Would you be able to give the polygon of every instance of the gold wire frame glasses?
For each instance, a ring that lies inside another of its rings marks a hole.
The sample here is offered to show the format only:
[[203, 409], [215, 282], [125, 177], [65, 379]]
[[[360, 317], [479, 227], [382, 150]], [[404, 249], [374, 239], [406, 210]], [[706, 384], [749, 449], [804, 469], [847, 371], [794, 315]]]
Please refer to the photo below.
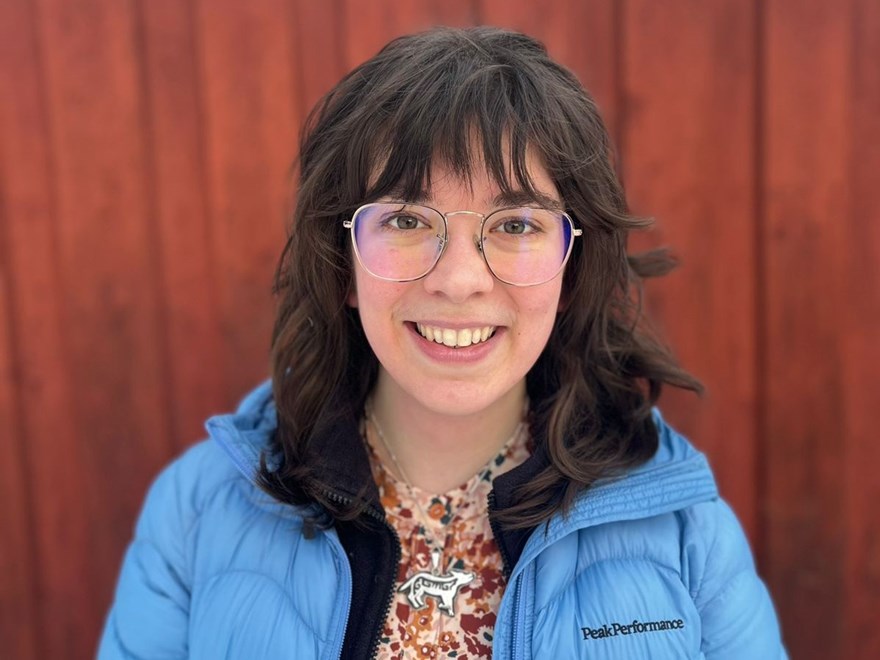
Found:
[[575, 238], [583, 235], [567, 213], [543, 208], [521, 207], [499, 209], [488, 214], [462, 210], [445, 213], [424, 205], [399, 202], [380, 202], [361, 205], [343, 225], [350, 230], [356, 258], [369, 274], [379, 279], [397, 282], [413, 281], [427, 276], [440, 260], [449, 242], [448, 220], [451, 216], [466, 215], [480, 218], [479, 233], [474, 236], [474, 244], [490, 272], [501, 282], [515, 286], [534, 286], [550, 281], [562, 271], [571, 254]]

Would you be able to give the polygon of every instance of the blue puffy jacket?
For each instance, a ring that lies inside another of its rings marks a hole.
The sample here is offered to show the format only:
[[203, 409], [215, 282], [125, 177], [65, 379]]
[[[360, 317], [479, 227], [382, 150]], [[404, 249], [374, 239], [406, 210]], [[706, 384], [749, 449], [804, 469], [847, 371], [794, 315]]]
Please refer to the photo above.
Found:
[[[785, 658], [776, 616], [765, 586], [757, 576], [746, 539], [731, 509], [719, 498], [706, 459], [656, 415], [661, 447], [651, 461], [624, 477], [595, 487], [582, 495], [567, 517], [556, 517], [524, 538], [512, 569], [497, 620], [493, 650], [495, 658], [707, 658], [768, 659]], [[352, 610], [354, 553], [346, 553], [336, 529], [315, 529], [304, 523], [303, 510], [273, 500], [256, 486], [254, 476], [260, 455], [277, 423], [268, 382], [250, 394], [235, 414], [212, 418], [207, 425], [211, 440], [196, 445], [162, 472], [151, 488], [123, 565], [114, 601], [101, 640], [99, 658], [243, 658], [340, 658], [347, 626], [360, 626], [366, 609]]]

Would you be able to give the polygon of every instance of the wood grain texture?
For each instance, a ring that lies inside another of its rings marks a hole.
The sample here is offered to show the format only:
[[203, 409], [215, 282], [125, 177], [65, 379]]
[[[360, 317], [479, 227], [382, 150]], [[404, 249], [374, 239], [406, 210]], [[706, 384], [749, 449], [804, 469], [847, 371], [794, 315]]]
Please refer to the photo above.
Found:
[[63, 407], [44, 406], [34, 398], [33, 418], [56, 416], [61, 429], [37, 428], [29, 438], [43, 590], [41, 597], [44, 657], [63, 658], [94, 648], [102, 614], [111, 595], [122, 543], [130, 534], [133, 512], [138, 508], [147, 484], [168, 456], [171, 447], [164, 330], [159, 310], [156, 233], [149, 217], [150, 204], [145, 164], [143, 96], [132, 7], [109, 0], [94, 0], [73, 4], [48, 0], [39, 6], [39, 39], [45, 70], [45, 101], [52, 169], [45, 196], [55, 201], [48, 245], [57, 250], [44, 261], [54, 269], [51, 285], [35, 295], [56, 295], [56, 335], [47, 344], [64, 357], [55, 364], [44, 364], [42, 374], [54, 374], [69, 385]]
[[844, 335], [842, 372], [846, 390], [844, 402], [844, 436], [848, 439], [844, 477], [844, 493], [847, 549], [843, 561], [845, 565], [845, 615], [849, 630], [844, 656], [856, 658], [880, 658], [880, 632], [877, 625], [877, 614], [880, 610], [880, 483], [876, 471], [880, 463], [880, 450], [874, 418], [880, 406], [880, 381], [877, 371], [880, 366], [880, 205], [880, 69], [876, 64], [880, 59], [880, 4], [869, 0], [860, 0], [854, 5], [851, 23], [852, 35], [849, 45], [852, 70], [852, 106], [850, 110], [849, 160], [852, 194], [850, 208], [844, 219], [848, 261], [842, 297], [849, 301], [841, 324]]
[[723, 495], [732, 504], [752, 540], [757, 540], [756, 462], [758, 453], [755, 267], [756, 205], [755, 84], [756, 33], [753, 7], [737, 0], [709, 3], [682, 1], [663, 3], [635, 0], [626, 3], [621, 30], [623, 36], [621, 156], [630, 203], [637, 214], [657, 217], [657, 224], [650, 234], [634, 237], [632, 249], [669, 245], [681, 259], [682, 266], [675, 274], [647, 286], [648, 309], [684, 366], [705, 382], [708, 394], [702, 402], [687, 394], [670, 392], [661, 403], [671, 421], [709, 455]]
[[[17, 366], [14, 362], [15, 343], [9, 333], [8, 324], [0, 323], [0, 524], [3, 530], [3, 541], [0, 545], [0, 644], [11, 657], [32, 658], [37, 654], [37, 631], [39, 623], [36, 601], [36, 566], [34, 561], [33, 522], [30, 493], [26, 481], [26, 462], [22, 454], [23, 434], [21, 421], [18, 414], [19, 396], [17, 385]], [[5, 274], [0, 274], [0, 318], [11, 314]]]
[[297, 82], [297, 90], [299, 115], [305, 119], [319, 100], [347, 71], [344, 61], [344, 40], [342, 30], [342, 14], [340, 2], [313, 2], [309, 0], [297, 0], [294, 4], [294, 18], [293, 25], [296, 32], [296, 56], [292, 64]]
[[232, 406], [243, 391], [267, 376], [269, 343], [273, 313], [270, 285], [284, 237], [284, 220], [289, 204], [289, 170], [296, 150], [298, 129], [302, 120], [297, 100], [297, 84], [292, 63], [295, 57], [293, 7], [282, 0], [242, 3], [234, 0], [204, 1], [196, 3], [196, 23], [202, 115], [204, 126], [207, 207], [210, 218], [210, 247], [216, 264], [214, 289], [219, 310], [222, 351], [211, 368], [222, 372], [227, 385], [226, 406]]
[[431, 0], [424, 2], [413, 0], [375, 0], [366, 4], [355, 0], [341, 0], [340, 6], [342, 21], [340, 28], [344, 36], [343, 47], [345, 69], [349, 70], [375, 54], [382, 47], [394, 37], [427, 29], [435, 25], [465, 26], [474, 24], [477, 15], [474, 6], [474, 0]]
[[830, 8], [820, 3], [775, 3], [768, 17], [768, 139], [768, 220], [767, 231], [768, 285], [774, 309], [768, 316], [769, 393], [767, 423], [776, 441], [768, 458], [768, 556], [772, 564], [771, 580], [787, 628], [804, 631], [791, 641], [793, 656], [873, 658], [880, 650], [880, 635], [875, 626], [880, 593], [880, 514], [876, 505], [880, 491], [875, 475], [879, 457], [872, 420], [880, 402], [876, 369], [880, 359], [877, 338], [880, 331], [880, 205], [877, 198], [877, 174], [880, 163], [880, 77], [872, 63], [880, 53], [880, 16], [874, 3], [854, 1]]
[[[864, 576], [863, 568], [851, 565], [848, 545], [863, 532], [857, 529], [868, 521], [853, 519], [851, 506], [865, 506], [862, 497], [877, 488], [866, 483], [846, 484], [852, 459], [876, 458], [876, 452], [867, 448], [862, 423], [876, 407], [876, 374], [869, 376], [859, 365], [868, 355], [857, 355], [864, 332], [877, 333], [865, 324], [876, 320], [878, 280], [865, 281], [857, 294], [861, 271], [877, 254], [876, 219], [853, 216], [857, 207], [876, 210], [866, 196], [876, 194], [876, 177], [871, 193], [853, 175], [863, 166], [854, 156], [871, 157], [872, 151], [855, 120], [857, 94], [853, 55], [855, 2], [836, 3], [776, 1], [769, 3], [766, 21], [766, 223], [763, 234], [766, 255], [767, 437], [772, 440], [767, 450], [767, 561], [771, 586], [776, 595], [793, 657], [857, 657], [853, 625], [868, 613], [847, 616], [852, 571]], [[876, 111], [872, 120], [859, 113], [865, 131], [876, 125]], [[877, 530], [876, 516], [866, 529]]]
[[191, 5], [173, 0], [153, 0], [140, 4], [139, 27], [143, 76], [145, 139], [145, 178], [150, 220], [157, 235], [158, 251], [156, 260], [162, 303], [160, 311], [168, 354], [168, 381], [165, 387], [173, 441], [180, 447], [204, 436], [203, 423], [209, 414], [222, 409], [230, 388], [225, 381], [226, 373], [212, 366], [222, 363], [223, 345], [216, 288], [219, 268], [213, 249], [213, 228], [208, 212], [205, 130], [196, 34]]
[[479, 0], [479, 21], [483, 23], [525, 32], [543, 41], [551, 55], [573, 71], [596, 100], [612, 135], [616, 135], [618, 107], [617, 69], [620, 46], [618, 39], [620, 4], [610, 0], [565, 0], [549, 3], [510, 2], [503, 0]]
[[[44, 61], [38, 19], [33, 3], [18, 1], [0, 5], [0, 42], [3, 109], [0, 113], [0, 144], [3, 170], [2, 197], [4, 298], [2, 322], [7, 354], [4, 363], [14, 376], [15, 392], [3, 395], [9, 415], [2, 418], [4, 487], [14, 490], [3, 504], [10, 507], [10, 535], [4, 537], [15, 574], [0, 587], [4, 613], [4, 648], [21, 649], [24, 658], [50, 657], [60, 635], [81, 649], [91, 642], [97, 606], [86, 599], [75, 614], [66, 609], [71, 593], [77, 570], [82, 568], [86, 526], [76, 515], [67, 516], [71, 503], [81, 503], [81, 492], [66, 471], [76, 472], [76, 424], [72, 422], [66, 339], [61, 320], [63, 296], [58, 287], [54, 171], [47, 114]], [[68, 558], [60, 554], [67, 542], [78, 546]], [[16, 515], [28, 515], [27, 530], [16, 523]], [[28, 582], [29, 594], [15, 593]], [[55, 621], [53, 629], [46, 634], [46, 621]], [[18, 624], [26, 627], [13, 630], [5, 627]]]
[[[36, 607], [36, 566], [34, 561], [33, 518], [31, 511], [31, 494], [27, 486], [27, 464], [23, 454], [25, 440], [20, 411], [22, 393], [20, 388], [21, 370], [18, 362], [12, 296], [12, 267], [6, 232], [8, 218], [2, 187], [0, 187], [0, 527], [3, 531], [3, 540], [0, 544], [0, 648], [13, 657], [36, 658], [38, 617]], [[5, 53], [0, 55], [0, 62], [8, 62]], [[4, 161], [0, 157], [0, 172]], [[5, 17], [0, 11], [0, 21]]]

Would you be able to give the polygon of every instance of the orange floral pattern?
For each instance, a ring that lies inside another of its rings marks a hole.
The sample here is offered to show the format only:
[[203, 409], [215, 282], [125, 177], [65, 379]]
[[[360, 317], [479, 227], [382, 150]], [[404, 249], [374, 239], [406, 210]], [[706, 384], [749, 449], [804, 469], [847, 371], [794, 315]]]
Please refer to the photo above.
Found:
[[[494, 477], [524, 462], [529, 455], [528, 434], [524, 425], [491, 462], [487, 473], [482, 471], [466, 483], [442, 495], [435, 495], [400, 482], [383, 465], [374, 448], [379, 446], [372, 425], [366, 426], [367, 447], [372, 470], [388, 520], [398, 533], [401, 544], [401, 559], [396, 580], [394, 597], [381, 637], [377, 658], [384, 660], [407, 658], [491, 658], [494, 626], [505, 585], [502, 569], [502, 561], [488, 518], [488, 498]], [[424, 528], [425, 524], [430, 525], [432, 534], [440, 543], [446, 538], [441, 572], [453, 567], [473, 571], [477, 579], [461, 588], [454, 604], [455, 618], [440, 612], [433, 598], [426, 598], [426, 607], [417, 611], [411, 607], [405, 594], [396, 590], [412, 575], [421, 571], [431, 572], [430, 544]], [[424, 521], [416, 502], [420, 504], [427, 517]]]

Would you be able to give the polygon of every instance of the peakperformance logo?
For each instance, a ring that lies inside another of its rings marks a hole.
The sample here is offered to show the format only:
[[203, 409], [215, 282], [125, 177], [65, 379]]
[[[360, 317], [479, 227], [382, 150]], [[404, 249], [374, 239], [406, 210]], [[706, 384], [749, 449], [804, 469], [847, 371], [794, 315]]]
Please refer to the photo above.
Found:
[[636, 620], [629, 624], [623, 624], [615, 622], [608, 624], [604, 624], [600, 627], [596, 628], [582, 627], [581, 630], [584, 640], [599, 639], [622, 635], [639, 634], [651, 632], [669, 631], [683, 629], [685, 625], [682, 619], [676, 619], [674, 620], [664, 620], [648, 622], [640, 622]]

